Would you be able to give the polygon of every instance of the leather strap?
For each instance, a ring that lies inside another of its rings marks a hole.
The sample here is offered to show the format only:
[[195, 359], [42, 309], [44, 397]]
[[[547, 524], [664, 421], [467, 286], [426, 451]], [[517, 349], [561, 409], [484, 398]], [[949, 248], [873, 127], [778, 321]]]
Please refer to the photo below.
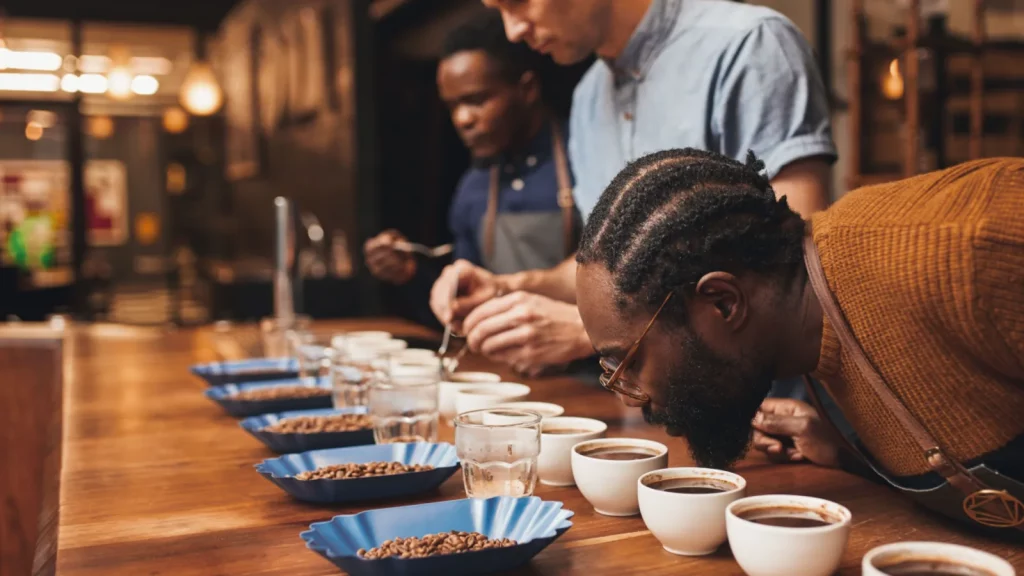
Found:
[[[564, 246], [567, 258], [576, 251], [575, 216], [575, 208], [572, 185], [564, 138], [559, 124], [552, 120], [550, 126], [552, 133], [552, 154], [555, 162], [556, 178], [558, 189], [557, 201], [562, 213]], [[500, 172], [499, 163], [491, 166], [487, 208], [483, 224], [484, 257], [489, 261], [494, 255], [495, 232], [500, 186]]]
[[[888, 412], [893, 415], [919, 446], [930, 468], [941, 476], [970, 499], [980, 492], [995, 492], [979, 480], [957, 461], [949, 457], [936, 439], [905, 406], [893, 392], [861, 346], [827, 283], [816, 245], [811, 237], [804, 238], [804, 259], [810, 283], [822, 307], [824, 313], [835, 331], [843, 350], [850, 355], [856, 369], [882, 402]], [[982, 508], [991, 508], [993, 512], [1002, 507], [997, 503]], [[964, 505], [967, 514], [977, 520], [967, 509], [967, 500]], [[821, 411], [820, 403], [815, 396], [815, 402]], [[822, 414], [826, 420], [828, 415]]]

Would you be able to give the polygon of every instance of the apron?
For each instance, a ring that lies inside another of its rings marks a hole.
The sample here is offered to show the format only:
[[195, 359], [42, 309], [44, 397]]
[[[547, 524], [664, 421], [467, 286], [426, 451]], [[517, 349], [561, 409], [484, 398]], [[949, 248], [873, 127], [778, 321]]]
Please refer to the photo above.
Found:
[[860, 345], [829, 287], [813, 240], [809, 236], [804, 239], [804, 257], [811, 285], [822, 306], [825, 315], [834, 329], [842, 347], [852, 355], [855, 367], [889, 411], [920, 447], [922, 455], [934, 472], [946, 480], [936, 487], [927, 489], [912, 489], [902, 486], [882, 469], [860, 446], [851, 431], [839, 429], [829, 417], [820, 400], [818, 387], [809, 377], [804, 376], [808, 392], [822, 419], [832, 424], [837, 435], [845, 441], [847, 448], [890, 485], [927, 507], [949, 517], [1002, 533], [1012, 533], [1016, 528], [1016, 536], [1024, 536], [1024, 484], [1001, 474], [983, 464], [968, 469], [948, 456], [940, 444], [894, 394]]
[[575, 251], [581, 227], [573, 199], [571, 181], [563, 136], [557, 122], [551, 122], [553, 152], [558, 188], [558, 203], [560, 211], [501, 213], [497, 212], [500, 186], [500, 172], [498, 163], [491, 167], [488, 202], [480, 235], [479, 242], [482, 247], [483, 263], [487, 269], [497, 274], [508, 274], [526, 270], [551, 268], [561, 262]]

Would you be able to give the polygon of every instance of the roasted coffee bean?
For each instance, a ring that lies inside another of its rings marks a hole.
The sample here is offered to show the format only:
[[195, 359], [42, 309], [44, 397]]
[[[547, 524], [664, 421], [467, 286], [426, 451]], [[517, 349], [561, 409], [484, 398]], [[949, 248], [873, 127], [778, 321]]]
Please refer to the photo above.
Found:
[[372, 422], [369, 416], [365, 414], [340, 414], [327, 416], [304, 416], [284, 419], [264, 428], [262, 431], [281, 434], [305, 433], [347, 432], [372, 428]]
[[308, 386], [280, 386], [282, 387], [259, 388], [241, 391], [231, 395], [230, 399], [238, 401], [263, 401], [281, 399], [318, 397], [331, 395], [331, 389]]
[[372, 462], [363, 464], [348, 463], [325, 466], [312, 471], [306, 471], [298, 474], [294, 477], [299, 480], [344, 479], [350, 479], [383, 476], [433, 470], [433, 465], [422, 465], [418, 464], [408, 465], [398, 462]]
[[496, 539], [491, 539], [482, 534], [474, 532], [470, 533], [455, 531], [433, 534], [422, 537], [398, 538], [386, 541], [379, 546], [368, 550], [364, 549], [358, 550], [357, 555], [361, 558], [369, 560], [381, 559], [396, 556], [403, 559], [414, 558], [421, 558], [438, 555], [456, 554], [496, 548], [514, 547], [518, 542], [508, 538]]

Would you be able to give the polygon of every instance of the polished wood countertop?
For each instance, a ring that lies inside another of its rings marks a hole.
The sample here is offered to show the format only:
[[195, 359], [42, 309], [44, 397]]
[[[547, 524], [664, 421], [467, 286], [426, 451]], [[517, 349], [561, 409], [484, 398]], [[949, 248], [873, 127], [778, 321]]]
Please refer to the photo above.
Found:
[[[209, 328], [168, 332], [126, 329], [74, 332], [69, 350], [71, 358], [64, 394], [64, 436], [56, 571], [63, 576], [155, 575], [200, 576], [254, 574], [292, 576], [340, 574], [334, 566], [306, 548], [298, 534], [313, 522], [368, 509], [363, 505], [329, 507], [299, 503], [256, 473], [252, 465], [275, 455], [239, 427], [238, 422], [201, 394], [207, 385], [187, 372], [192, 363], [215, 360], [215, 332]], [[860, 559], [872, 547], [901, 540], [935, 540], [965, 544], [996, 553], [1024, 572], [1024, 549], [1012, 543], [987, 540], [928, 513], [883, 486], [843, 472], [806, 465], [777, 465], [753, 454], [737, 467], [748, 483], [748, 495], [785, 492], [835, 500], [853, 511], [853, 529], [840, 574], [860, 574]], [[743, 574], [725, 545], [713, 556], [694, 558], [676, 556], [664, 551], [639, 517], [614, 518], [598, 515], [576, 489], [538, 485], [536, 496], [562, 502], [575, 513], [572, 529], [534, 559], [520, 574], [569, 574], [724, 575]], [[596, 417], [609, 423], [608, 435], [655, 439], [670, 446], [670, 466], [691, 464], [683, 443], [644, 423], [639, 410], [629, 409], [599, 388], [565, 377], [525, 381], [534, 389], [529, 399], [562, 404], [568, 415]], [[320, 323], [315, 330], [384, 329], [399, 335], [426, 337], [430, 333], [396, 320]], [[383, 507], [465, 497], [459, 473], [434, 492], [407, 500], [374, 504]], [[486, 361], [469, 358], [471, 369], [494, 369]], [[441, 440], [452, 441], [452, 428], [441, 425]]]

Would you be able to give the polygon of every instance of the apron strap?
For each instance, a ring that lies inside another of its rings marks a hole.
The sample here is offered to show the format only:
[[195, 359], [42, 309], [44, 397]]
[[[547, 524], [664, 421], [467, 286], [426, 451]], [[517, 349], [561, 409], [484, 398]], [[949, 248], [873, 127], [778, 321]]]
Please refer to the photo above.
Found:
[[564, 138], [560, 125], [552, 120], [551, 126], [552, 130], [553, 150], [558, 188], [558, 204], [562, 211], [565, 254], [568, 258], [576, 251], [575, 216], [575, 208], [572, 183]]
[[949, 457], [936, 439], [905, 406], [893, 392], [859, 343], [828, 285], [817, 248], [812, 238], [808, 235], [804, 240], [804, 258], [811, 286], [821, 305], [824, 313], [835, 331], [841, 346], [852, 358], [854, 367], [870, 386], [887, 411], [895, 417], [920, 447], [923, 456], [932, 470], [939, 474], [966, 496], [963, 505], [965, 513], [980, 524], [996, 527], [1016, 527], [1024, 530], [1024, 516], [1019, 515], [1024, 504], [1004, 491], [992, 490], [973, 475], [959, 462]]
[[[575, 216], [575, 208], [572, 185], [563, 134], [557, 122], [552, 120], [550, 124], [552, 133], [552, 154], [554, 158], [558, 191], [557, 201], [562, 213], [564, 245], [567, 257], [572, 255], [576, 249]], [[500, 171], [498, 163], [491, 166], [487, 208], [484, 217], [482, 235], [484, 256], [488, 262], [493, 258], [495, 240], [498, 199], [500, 188]]]

